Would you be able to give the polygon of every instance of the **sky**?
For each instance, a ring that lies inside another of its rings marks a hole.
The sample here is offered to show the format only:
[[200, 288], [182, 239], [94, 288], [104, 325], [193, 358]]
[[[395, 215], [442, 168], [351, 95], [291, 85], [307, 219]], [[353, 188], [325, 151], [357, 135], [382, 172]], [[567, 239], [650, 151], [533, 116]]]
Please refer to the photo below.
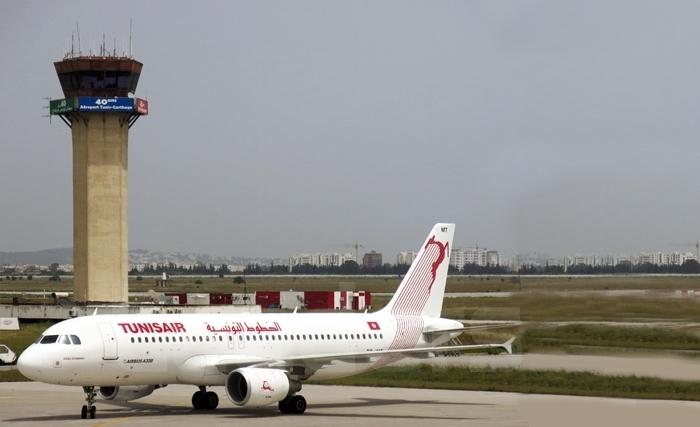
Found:
[[1, 2], [0, 9], [0, 251], [20, 251], [72, 246], [72, 192], [70, 130], [59, 120], [45, 118], [45, 97], [63, 97], [51, 62], [62, 59], [79, 24], [82, 50], [95, 52], [104, 32], [109, 46], [128, 51], [129, 21], [133, 22], [132, 55], [144, 64], [136, 95], [149, 99], [151, 113], [132, 126], [129, 139], [129, 246], [133, 249], [198, 252], [227, 256], [285, 257], [293, 253], [346, 251], [356, 241], [392, 260], [398, 251], [416, 249], [435, 222], [456, 222], [455, 245], [495, 248], [505, 254], [536, 251], [557, 255], [580, 253], [631, 253], [648, 250], [689, 250], [684, 245], [700, 238], [700, 149], [700, 57], [698, 53], [700, 1], [595, 0], [562, 2], [558, 0], [370, 1], [225, 1], [217, 2], [124, 1]]

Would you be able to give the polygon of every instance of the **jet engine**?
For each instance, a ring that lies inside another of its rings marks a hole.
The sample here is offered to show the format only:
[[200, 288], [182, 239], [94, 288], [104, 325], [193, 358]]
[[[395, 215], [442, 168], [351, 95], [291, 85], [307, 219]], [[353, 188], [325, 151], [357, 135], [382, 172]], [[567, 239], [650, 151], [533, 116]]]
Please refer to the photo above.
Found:
[[296, 381], [290, 381], [285, 371], [277, 369], [249, 368], [240, 368], [230, 373], [227, 378], [225, 388], [229, 398], [236, 406], [257, 407], [273, 404], [282, 400], [289, 395], [301, 389], [301, 384]]
[[147, 385], [142, 386], [104, 386], [99, 388], [98, 394], [101, 399], [106, 400], [128, 401], [138, 399], [150, 395], [159, 386]]

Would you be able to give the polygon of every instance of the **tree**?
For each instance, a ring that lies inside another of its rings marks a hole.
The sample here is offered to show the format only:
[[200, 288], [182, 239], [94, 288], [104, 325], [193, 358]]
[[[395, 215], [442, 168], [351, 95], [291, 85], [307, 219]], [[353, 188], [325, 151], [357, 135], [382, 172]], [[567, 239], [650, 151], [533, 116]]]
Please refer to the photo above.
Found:
[[359, 265], [353, 260], [348, 260], [343, 263], [340, 267], [340, 273], [343, 274], [358, 274], [360, 269], [359, 270]]

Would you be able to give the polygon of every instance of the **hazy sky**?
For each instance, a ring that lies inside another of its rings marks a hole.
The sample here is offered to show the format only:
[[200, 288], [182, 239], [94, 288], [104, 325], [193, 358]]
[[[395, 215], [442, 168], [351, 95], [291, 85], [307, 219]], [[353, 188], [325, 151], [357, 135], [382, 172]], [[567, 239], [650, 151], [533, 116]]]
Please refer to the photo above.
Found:
[[456, 246], [489, 246], [505, 252], [542, 251], [553, 254], [633, 252], [654, 249], [685, 249], [672, 244], [699, 239], [700, 201], [700, 55], [700, 1], [534, 1], [316, 1], [184, 2], [156, 1], [16, 2], [2, 0], [0, 8], [0, 251], [72, 246], [72, 197], [70, 132], [58, 119], [49, 124], [41, 97], [62, 95], [52, 62], [61, 58], [79, 21], [83, 52], [106, 33], [110, 48], [116, 36], [118, 51], [128, 44], [129, 18], [133, 18], [133, 53], [144, 65], [137, 95], [149, 98], [151, 114], [137, 122], [130, 132], [129, 175], [130, 247], [245, 256], [286, 256], [297, 251], [335, 251], [356, 240], [394, 260], [396, 251], [416, 248], [435, 221], [457, 222]]

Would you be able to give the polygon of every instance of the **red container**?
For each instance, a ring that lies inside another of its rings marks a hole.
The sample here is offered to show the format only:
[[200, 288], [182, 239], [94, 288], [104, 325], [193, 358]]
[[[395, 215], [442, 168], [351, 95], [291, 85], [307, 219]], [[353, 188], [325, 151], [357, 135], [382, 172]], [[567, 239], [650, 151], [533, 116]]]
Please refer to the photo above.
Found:
[[304, 296], [305, 302], [307, 309], [328, 309], [332, 310], [334, 307], [334, 291], [305, 291]]
[[275, 308], [280, 306], [280, 291], [257, 291], [255, 294], [255, 298], [256, 304], [264, 308]]

